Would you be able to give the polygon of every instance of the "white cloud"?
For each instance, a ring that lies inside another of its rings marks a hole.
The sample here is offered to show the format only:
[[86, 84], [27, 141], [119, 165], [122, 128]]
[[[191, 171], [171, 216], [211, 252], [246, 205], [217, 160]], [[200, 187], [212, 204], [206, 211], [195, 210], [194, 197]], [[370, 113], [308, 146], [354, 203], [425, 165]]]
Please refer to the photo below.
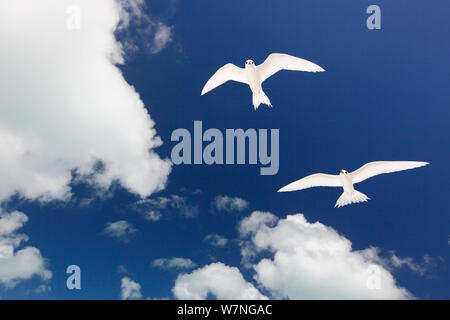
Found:
[[152, 263], [152, 267], [157, 267], [163, 269], [169, 269], [176, 268], [174, 269], [188, 268], [192, 268], [196, 266], [196, 264], [190, 259], [178, 257], [174, 257], [170, 258], [161, 258], [155, 259]]
[[13, 234], [20, 228], [28, 221], [28, 217], [24, 214], [18, 211], [15, 211], [8, 214], [4, 214], [3, 212], [0, 212], [1, 216], [0, 221], [0, 235], [1, 237], [5, 237]]
[[116, 0], [120, 4], [119, 9], [119, 14], [120, 20], [118, 28], [119, 30], [123, 29], [128, 28], [133, 18], [140, 21], [144, 15], [143, 9], [144, 11], [145, 1], [143, 0]]
[[[160, 21], [156, 21], [146, 14], [146, 5], [144, 0], [117, 0], [120, 5], [120, 12], [119, 10], [120, 22], [118, 28], [120, 38], [124, 49], [133, 52], [138, 51], [141, 47], [153, 54], [161, 52], [172, 40], [173, 26], [168, 26]], [[132, 26], [133, 34], [128, 30], [128, 26]]]
[[[332, 228], [324, 225], [319, 222], [309, 223], [302, 214], [290, 215], [285, 219], [279, 220], [277, 226], [269, 227], [266, 222], [261, 223], [261, 213], [255, 211], [250, 217], [243, 220], [240, 227], [244, 235], [251, 235], [251, 244], [257, 252], [268, 251], [273, 253], [273, 259], [265, 258], [254, 265], [255, 274], [254, 278], [257, 283], [269, 291], [274, 298], [305, 299], [405, 299], [412, 298], [411, 294], [405, 289], [396, 285], [393, 275], [379, 262], [383, 259], [378, 256], [378, 251], [372, 247], [360, 251], [352, 250], [351, 242]], [[273, 219], [264, 219], [273, 223]], [[265, 217], [271, 215], [266, 213]]]
[[173, 27], [171, 27], [167, 26], [162, 23], [158, 23], [157, 25], [157, 29], [154, 36], [154, 45], [152, 49], [152, 53], [158, 53], [164, 49], [168, 43], [172, 41], [172, 31]]
[[391, 266], [395, 268], [401, 268], [405, 267], [420, 275], [424, 275], [428, 271], [429, 267], [433, 265], [433, 259], [428, 255], [424, 255], [423, 262], [419, 263], [414, 261], [414, 259], [407, 257], [405, 258], [399, 257], [392, 251], [390, 258], [385, 260], [385, 266]]
[[213, 208], [218, 211], [232, 212], [235, 211], [242, 211], [246, 209], [249, 205], [248, 201], [238, 197], [232, 197], [221, 195], [217, 195], [213, 201]]
[[[124, 62], [122, 45], [113, 36], [120, 19], [121, 7], [113, 0], [98, 1], [80, 0], [58, 0], [39, 2], [31, 0], [5, 0], [0, 5], [0, 94], [0, 149], [4, 151], [0, 161], [0, 202], [17, 193], [26, 198], [43, 200], [67, 199], [71, 193], [72, 172], [76, 172], [78, 178], [102, 189], [108, 189], [114, 181], [118, 181], [127, 190], [142, 197], [146, 197], [164, 187], [171, 167], [170, 161], [161, 159], [153, 150], [162, 144], [154, 128], [154, 124], [136, 90], [128, 84], [115, 64]], [[66, 11], [71, 5], [81, 8], [80, 29], [68, 29], [66, 21], [71, 17]], [[99, 162], [103, 163], [99, 170], [94, 169]]]
[[160, 220], [162, 216], [162, 215], [159, 211], [149, 210], [151, 211], [147, 211], [144, 215], [144, 217], [146, 220], [155, 222]]
[[133, 300], [140, 299], [142, 298], [141, 289], [141, 285], [128, 277], [123, 277], [121, 280], [121, 299], [124, 300]]
[[162, 216], [162, 211], [168, 212], [171, 210], [173, 210], [183, 217], [188, 218], [192, 218], [198, 215], [198, 206], [193, 204], [185, 197], [173, 194], [167, 197], [160, 196], [162, 197], [144, 199], [137, 202], [136, 206], [139, 210], [144, 212], [144, 218], [151, 221], [155, 221], [159, 220]]
[[226, 266], [222, 263], [213, 263], [195, 270], [189, 274], [183, 274], [179, 275], [172, 290], [174, 296], [178, 299], [188, 299], [199, 300], [206, 299], [210, 293], [218, 299], [243, 300], [268, 299], [262, 294], [250, 283], [245, 280], [240, 272], [238, 268]]
[[242, 219], [239, 225], [238, 229], [241, 236], [246, 236], [255, 232], [265, 225], [273, 226], [279, 219], [273, 214], [269, 212], [254, 211], [251, 215]]
[[207, 241], [208, 241], [212, 244], [211, 245], [218, 247], [222, 247], [224, 246], [229, 242], [227, 241], [229, 240], [224, 237], [217, 234], [210, 234], [206, 236], [204, 240]]
[[14, 250], [24, 241], [28, 241], [27, 235], [15, 233], [28, 221], [28, 217], [23, 213], [16, 211], [9, 213], [5, 213], [0, 210], [0, 283], [9, 288], [15, 287], [20, 282], [36, 276], [40, 277], [43, 281], [47, 281], [52, 277], [52, 273], [47, 267], [47, 260], [43, 258], [39, 250], [35, 247], [29, 246], [16, 251]]
[[43, 294], [51, 291], [51, 287], [47, 285], [41, 284], [43, 285], [41, 285], [35, 289], [35, 293], [38, 294]]
[[[270, 212], [254, 211], [250, 216], [243, 218], [240, 222], [238, 226], [238, 230], [241, 237], [243, 238], [256, 232], [260, 228], [264, 226], [272, 226], [276, 224], [279, 218]], [[257, 255], [258, 254], [258, 250], [252, 242], [247, 241], [237, 240], [240, 247], [241, 255], [241, 264], [246, 268], [252, 268], [253, 266], [252, 262]]]
[[124, 220], [118, 220], [120, 221], [112, 222], [107, 222], [103, 231], [104, 234], [108, 236], [113, 237], [125, 242], [129, 241], [130, 237], [134, 235], [137, 231], [137, 230], [133, 225], [128, 222]]

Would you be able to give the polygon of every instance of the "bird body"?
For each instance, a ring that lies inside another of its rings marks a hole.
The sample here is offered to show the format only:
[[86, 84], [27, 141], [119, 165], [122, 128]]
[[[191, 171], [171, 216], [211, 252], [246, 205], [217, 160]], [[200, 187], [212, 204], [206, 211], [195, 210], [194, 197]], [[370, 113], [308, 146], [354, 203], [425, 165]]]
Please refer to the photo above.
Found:
[[258, 93], [262, 91], [262, 87], [259, 75], [255, 66], [252, 60], [247, 60], [246, 63], [245, 67], [245, 71], [247, 76], [248, 82], [250, 88], [253, 93]]
[[353, 203], [364, 202], [370, 200], [366, 195], [354, 189], [354, 184], [358, 183], [377, 175], [411, 169], [421, 167], [429, 164], [428, 162], [408, 161], [378, 161], [368, 163], [351, 173], [345, 170], [340, 170], [339, 175], [322, 174], [322, 173], [313, 174], [296, 181], [278, 190], [278, 192], [282, 192], [300, 190], [315, 187], [343, 187], [343, 192], [336, 202], [335, 207], [341, 207]]
[[352, 179], [351, 174], [345, 173], [344, 172], [342, 169], [341, 172], [339, 174], [339, 178], [343, 187], [344, 192], [348, 193], [352, 193], [354, 190], [353, 183]]
[[280, 70], [306, 71], [309, 72], [321, 72], [325, 70], [317, 65], [309, 61], [286, 54], [274, 53], [269, 55], [265, 61], [260, 65], [256, 66], [252, 59], [245, 62], [245, 68], [238, 67], [231, 63], [229, 63], [218, 69], [215, 74], [211, 77], [205, 85], [201, 93], [203, 95], [226, 82], [231, 80], [247, 84], [250, 88], [254, 97], [252, 99], [255, 111], [261, 103], [272, 106], [271, 102], [262, 89], [262, 83], [268, 78]]
[[273, 106], [272, 105], [269, 99], [262, 89], [262, 83], [260, 79], [260, 75], [252, 60], [246, 60], [245, 70], [247, 77], [248, 84], [252, 92], [252, 102], [254, 106], [255, 111], [261, 103], [265, 104], [269, 106]]
[[347, 205], [347, 204], [363, 202], [370, 200], [366, 195], [354, 189], [352, 175], [345, 170], [341, 170], [339, 174], [339, 178], [341, 182], [343, 190], [342, 195], [338, 199], [336, 203], [335, 207], [341, 207]]

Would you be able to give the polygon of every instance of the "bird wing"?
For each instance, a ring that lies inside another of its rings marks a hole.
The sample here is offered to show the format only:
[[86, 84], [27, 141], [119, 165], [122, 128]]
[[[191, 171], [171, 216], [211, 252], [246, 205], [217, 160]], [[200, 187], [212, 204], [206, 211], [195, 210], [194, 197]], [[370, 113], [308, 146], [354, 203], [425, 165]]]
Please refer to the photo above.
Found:
[[287, 54], [271, 53], [261, 65], [257, 66], [257, 70], [259, 71], [260, 78], [262, 82], [277, 72], [281, 70], [306, 71], [307, 72], [322, 72], [325, 70], [317, 65], [307, 60], [296, 57]]
[[406, 161], [377, 161], [375, 162], [371, 162], [364, 165], [358, 169], [351, 173], [353, 183], [358, 183], [377, 175], [411, 169], [427, 165], [429, 164], [428, 162]]
[[246, 72], [245, 74], [245, 69], [238, 67], [231, 63], [229, 63], [218, 69], [214, 75], [210, 78], [203, 88], [201, 96], [226, 82], [231, 80], [248, 84], [247, 77]]
[[300, 190], [309, 188], [314, 187], [341, 187], [342, 184], [338, 175], [334, 175], [318, 173], [317, 174], [313, 174], [298, 180], [289, 184], [278, 190], [278, 192], [282, 192]]

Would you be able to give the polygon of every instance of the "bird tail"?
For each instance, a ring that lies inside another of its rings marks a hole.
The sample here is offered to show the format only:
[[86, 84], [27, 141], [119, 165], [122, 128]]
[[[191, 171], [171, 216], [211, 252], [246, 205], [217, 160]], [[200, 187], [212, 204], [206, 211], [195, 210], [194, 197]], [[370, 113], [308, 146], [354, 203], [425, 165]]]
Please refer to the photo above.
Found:
[[354, 203], [365, 202], [371, 199], [364, 194], [356, 190], [353, 190], [353, 192], [349, 193], [344, 192], [338, 199], [335, 205], [335, 207], [341, 207]]
[[263, 91], [262, 90], [258, 93], [253, 93], [253, 101], [254, 109], [256, 110], [261, 103], [265, 104], [269, 106], [273, 106], [272, 105], [269, 99]]

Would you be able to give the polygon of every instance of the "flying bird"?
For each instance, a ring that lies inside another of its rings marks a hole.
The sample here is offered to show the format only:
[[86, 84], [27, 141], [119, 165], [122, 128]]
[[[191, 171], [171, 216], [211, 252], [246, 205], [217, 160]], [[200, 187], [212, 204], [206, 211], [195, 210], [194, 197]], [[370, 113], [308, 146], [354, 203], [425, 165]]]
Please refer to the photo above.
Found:
[[208, 81], [205, 85], [201, 93], [203, 95], [230, 80], [248, 84], [253, 94], [253, 105], [256, 110], [261, 103], [272, 106], [271, 102], [262, 89], [262, 83], [274, 74], [281, 70], [305, 71], [310, 72], [322, 72], [325, 70], [317, 65], [309, 61], [286, 54], [271, 53], [262, 64], [256, 66], [253, 60], [247, 60], [245, 63], [245, 69], [229, 63], [220, 68], [216, 72]]
[[313, 174], [291, 183], [284, 187], [278, 190], [278, 192], [282, 192], [300, 190], [315, 187], [343, 187], [343, 193], [338, 199], [334, 207], [341, 207], [349, 204], [363, 202], [370, 200], [366, 195], [354, 189], [354, 184], [358, 183], [375, 176], [382, 174], [389, 173], [416, 168], [430, 164], [428, 162], [406, 161], [377, 161], [368, 163], [353, 172], [348, 172], [342, 169], [338, 175], [325, 174], [321, 173]]

